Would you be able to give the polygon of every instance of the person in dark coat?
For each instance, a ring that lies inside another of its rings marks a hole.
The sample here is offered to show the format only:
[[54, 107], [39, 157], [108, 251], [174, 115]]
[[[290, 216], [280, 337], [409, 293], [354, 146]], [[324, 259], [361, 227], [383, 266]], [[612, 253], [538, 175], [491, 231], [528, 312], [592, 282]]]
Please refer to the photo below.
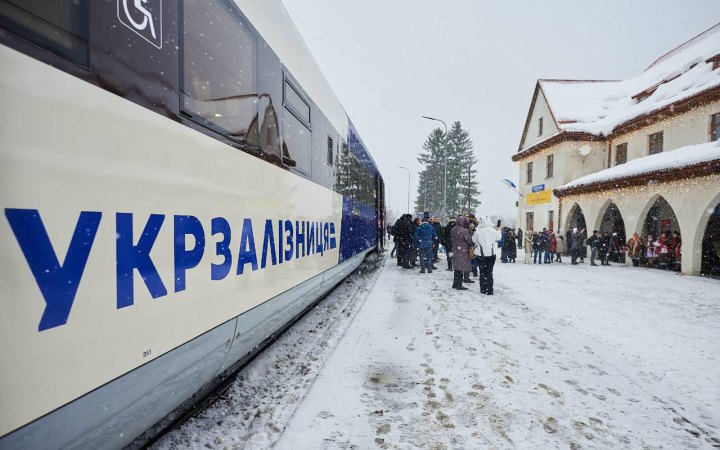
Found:
[[410, 262], [413, 234], [412, 217], [410, 214], [404, 214], [395, 225], [395, 238], [399, 248], [398, 253], [398, 265], [404, 268], [411, 269]]
[[459, 216], [456, 221], [456, 225], [451, 229], [451, 240], [453, 256], [453, 260], [454, 278], [452, 288], [460, 290], [468, 289], [461, 284], [464, 282], [473, 282], [464, 276], [472, 270], [469, 253], [469, 249], [474, 245], [469, 232], [470, 220], [463, 216]]
[[507, 245], [507, 250], [508, 262], [515, 263], [517, 255], [517, 237], [513, 229], [510, 229], [508, 242], [504, 245]]
[[453, 227], [455, 227], [456, 223], [455, 217], [451, 216], [448, 222], [444, 228], [442, 234], [442, 244], [445, 249], [447, 260], [447, 271], [453, 271], [452, 256], [452, 251], [451, 232]]
[[429, 219], [425, 218], [420, 226], [417, 227], [414, 234], [414, 246], [419, 249], [421, 273], [432, 273], [433, 266], [432, 263], [432, 252], [434, 243], [437, 241], [437, 236], [433, 227], [428, 221]]
[[573, 235], [573, 231], [572, 229], [568, 229], [565, 236], [567, 251], [566, 255], [570, 257], [571, 257], [573, 253], [572, 250]]
[[419, 217], [412, 219], [411, 215], [411, 232], [410, 236], [411, 241], [410, 250], [410, 255], [409, 264], [411, 268], [417, 267], [418, 253], [418, 249], [412, 242], [414, 234], [416, 230], [420, 225], [421, 221]]
[[500, 249], [501, 254], [500, 263], [508, 263], [508, 242], [510, 238], [510, 229], [507, 227], [503, 227], [501, 231], [501, 239], [502, 245]]
[[394, 246], [391, 252], [391, 257], [397, 257], [397, 266], [402, 266], [402, 260], [401, 256], [402, 250], [400, 243], [400, 239], [397, 234], [399, 231], [401, 226], [401, 222], [404, 216], [402, 214], [395, 222], [391, 230], [393, 237]]
[[598, 238], [597, 249], [598, 247], [598, 256], [600, 257], [601, 265], [604, 266], [609, 266], [609, 256], [611, 245], [611, 235], [606, 231], [603, 235]]
[[431, 225], [435, 231], [436, 235], [436, 239], [433, 248], [433, 262], [439, 262], [440, 260], [438, 256], [439, 248], [441, 242], [441, 238], [443, 231], [443, 229], [440, 223], [439, 218], [433, 217], [430, 221]]
[[536, 264], [543, 264], [543, 254], [545, 247], [545, 240], [546, 234], [544, 229], [543, 232], [539, 232], [534, 235], [532, 243], [533, 249], [533, 262]]
[[597, 266], [595, 260], [597, 256], [600, 238], [598, 230], [594, 230], [592, 237], [588, 238], [585, 244], [591, 247], [591, 266]]
[[517, 249], [522, 249], [523, 247], [523, 233], [522, 229], [518, 228], [517, 231], [516, 235], [517, 241]]

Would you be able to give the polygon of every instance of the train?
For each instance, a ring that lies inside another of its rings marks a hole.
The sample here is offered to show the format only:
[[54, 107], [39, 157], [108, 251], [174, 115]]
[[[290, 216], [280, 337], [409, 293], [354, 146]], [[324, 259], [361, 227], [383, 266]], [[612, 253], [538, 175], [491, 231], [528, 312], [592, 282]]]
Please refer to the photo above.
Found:
[[0, 368], [0, 448], [122, 448], [236, 369], [358, 267], [369, 252], [381, 250], [385, 223], [384, 182], [376, 163], [315, 61], [280, 0], [63, 0], [40, 2], [0, 0], [0, 221]]

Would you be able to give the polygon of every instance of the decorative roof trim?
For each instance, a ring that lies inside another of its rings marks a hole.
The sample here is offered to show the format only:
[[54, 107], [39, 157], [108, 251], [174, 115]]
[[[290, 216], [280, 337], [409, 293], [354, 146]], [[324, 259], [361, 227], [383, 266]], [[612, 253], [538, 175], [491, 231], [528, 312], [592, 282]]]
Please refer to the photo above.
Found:
[[655, 182], [655, 183], [675, 181], [685, 179], [689, 179], [720, 174], [720, 159], [707, 161], [685, 166], [680, 168], [671, 168], [638, 174], [576, 186], [563, 189], [558, 188], [553, 190], [554, 195], [559, 198], [575, 195], [646, 185]]
[[573, 132], [561, 131], [519, 152], [512, 156], [512, 160], [516, 162], [531, 156], [545, 149], [562, 142], [573, 141], [603, 141], [604, 138], [589, 133], [581, 132]]

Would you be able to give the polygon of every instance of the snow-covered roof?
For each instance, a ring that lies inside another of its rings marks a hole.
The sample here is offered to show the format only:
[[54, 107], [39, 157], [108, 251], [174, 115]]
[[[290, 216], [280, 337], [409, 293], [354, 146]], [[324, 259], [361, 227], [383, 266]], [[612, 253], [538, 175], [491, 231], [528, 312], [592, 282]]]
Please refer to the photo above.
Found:
[[681, 168], [711, 161], [720, 160], [720, 140], [706, 143], [691, 145], [674, 150], [631, 160], [626, 163], [584, 176], [564, 185], [560, 186], [557, 190], [561, 191], [566, 189], [635, 176], [660, 172]]
[[[659, 58], [639, 76], [621, 81], [571, 80], [539, 80], [539, 85], [543, 92], [559, 128], [564, 131], [591, 133], [595, 135], [609, 135], [617, 126], [636, 118], [720, 85], [720, 68], [712, 71], [712, 65], [705, 62], [720, 53], [720, 23]], [[638, 96], [641, 92], [648, 97], [638, 101]]]

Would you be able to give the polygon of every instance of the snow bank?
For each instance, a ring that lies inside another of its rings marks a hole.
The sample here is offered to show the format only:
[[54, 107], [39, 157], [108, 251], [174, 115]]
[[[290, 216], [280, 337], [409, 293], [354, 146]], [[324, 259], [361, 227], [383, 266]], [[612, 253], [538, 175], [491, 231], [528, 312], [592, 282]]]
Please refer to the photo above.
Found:
[[674, 150], [631, 160], [624, 164], [616, 166], [594, 173], [585, 176], [559, 187], [559, 190], [638, 175], [675, 169], [705, 162], [720, 160], [720, 141], [706, 143], [687, 146]]
[[[720, 85], [720, 69], [712, 70], [712, 64], [704, 62], [708, 59], [720, 53], [720, 25], [717, 25], [662, 57], [637, 77], [622, 81], [540, 80], [540, 85], [560, 128], [564, 131], [585, 132], [597, 135], [609, 135], [618, 125], [666, 106]], [[651, 95], [640, 101], [632, 97], [646, 91]]]

